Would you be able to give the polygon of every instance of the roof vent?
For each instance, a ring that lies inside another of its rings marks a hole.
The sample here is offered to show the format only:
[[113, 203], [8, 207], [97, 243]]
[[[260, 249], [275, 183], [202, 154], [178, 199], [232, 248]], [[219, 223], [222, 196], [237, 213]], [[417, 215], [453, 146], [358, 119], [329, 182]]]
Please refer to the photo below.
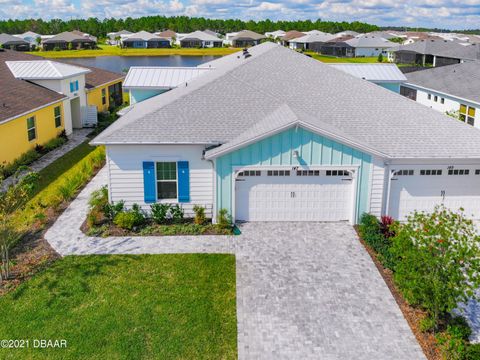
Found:
[[252, 56], [249, 52], [248, 49], [243, 49], [243, 55], [245, 59], [246, 59]]

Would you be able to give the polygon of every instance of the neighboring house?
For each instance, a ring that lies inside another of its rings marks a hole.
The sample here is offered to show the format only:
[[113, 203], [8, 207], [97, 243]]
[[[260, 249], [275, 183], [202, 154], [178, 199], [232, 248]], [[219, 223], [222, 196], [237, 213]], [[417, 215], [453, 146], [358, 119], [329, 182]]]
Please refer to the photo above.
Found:
[[163, 31], [154, 33], [156, 35], [162, 38], [168, 39], [170, 43], [170, 45], [173, 45], [178, 36], [177, 33], [171, 30], [167, 30]]
[[134, 33], [121, 38], [121, 43], [122, 47], [129, 48], [166, 48], [170, 47], [171, 43], [170, 42], [171, 40], [167, 38], [163, 38], [153, 34], [146, 31], [141, 31], [136, 33]]
[[266, 38], [265, 35], [259, 34], [249, 30], [243, 30], [238, 32], [235, 36], [231, 38], [231, 43], [233, 47], [247, 47], [254, 46], [260, 44], [260, 42]]
[[411, 44], [403, 45], [391, 50], [391, 59], [395, 62], [401, 64], [412, 64], [437, 67], [459, 63], [466, 61], [480, 60], [480, 45], [474, 44], [468, 45], [463, 45], [455, 41], [441, 40], [422, 40]]
[[36, 144], [43, 144], [54, 138], [65, 129], [64, 103], [68, 101], [66, 96], [55, 91], [42, 87], [30, 82], [16, 79], [7, 66], [6, 61], [17, 58], [13, 51], [0, 51], [0, 81], [2, 85], [0, 89], [0, 164], [9, 163], [27, 151], [34, 148]]
[[320, 52], [321, 46], [334, 38], [334, 35], [326, 33], [312, 33], [314, 34], [305, 35], [301, 37], [294, 39], [289, 42], [289, 48], [296, 50], [310, 50]]
[[399, 93], [400, 91], [400, 86], [407, 81], [406, 77], [399, 69], [396, 64], [374, 64], [367, 63], [363, 64], [347, 63], [338, 63], [329, 65], [335, 68], [358, 78], [363, 79], [376, 84], [394, 92]]
[[107, 41], [109, 45], [121, 45], [121, 39], [129, 36], [133, 33], [127, 30], [122, 30], [120, 31], [107, 33]]
[[275, 40], [281, 39], [282, 37], [286, 35], [286, 32], [282, 30], [278, 30], [271, 32], [267, 32], [264, 34], [266, 38], [271, 38]]
[[386, 57], [388, 56], [387, 49], [395, 48], [398, 44], [389, 41], [381, 37], [369, 35], [361, 35], [348, 40], [346, 40], [345, 43], [349, 48], [346, 49], [347, 56], [360, 57], [375, 57], [381, 54]]
[[297, 38], [302, 37], [306, 35], [305, 33], [294, 30], [290, 30], [292, 31], [288, 31], [282, 38], [281, 36], [282, 45], [285, 46], [290, 46], [290, 41]]
[[322, 44], [320, 48], [320, 52], [324, 55], [328, 55], [332, 56], [341, 57], [353, 56], [353, 48], [345, 42], [354, 38], [354, 36], [350, 35], [345, 35], [343, 36], [337, 37], [333, 39]]
[[480, 220], [480, 131], [396, 94], [337, 70], [328, 65], [271, 42], [267, 42], [249, 49], [248, 56], [236, 53], [208, 63], [215, 70], [161, 95], [141, 102], [93, 140], [92, 145], [106, 145], [109, 195], [112, 202], [124, 200], [129, 208], [136, 202], [147, 210], [152, 203], [179, 203], [190, 216], [194, 205], [204, 206], [215, 222], [219, 209], [225, 209], [234, 221], [347, 221], [357, 224], [364, 211], [378, 216], [387, 214], [403, 221], [412, 210], [431, 210], [440, 203], [457, 210], [461, 205], [470, 217]]
[[30, 44], [30, 48], [34, 48], [38, 47], [40, 42], [41, 42], [41, 35], [31, 31], [28, 31], [22, 34], [18, 34], [14, 35], [14, 36], [19, 38], [29, 43]]
[[223, 40], [223, 44], [228, 46], [232, 46], [232, 40], [236, 35], [237, 37], [238, 32], [232, 32], [230, 33], [226, 33], [224, 38]]
[[406, 74], [407, 82], [401, 86], [401, 94], [424, 105], [443, 113], [451, 113], [470, 125], [480, 128], [480, 61], [468, 62], [418, 71]]
[[341, 37], [349, 36], [354, 37], [360, 35], [360, 33], [353, 31], [347, 30], [345, 31], [339, 32], [335, 34], [334, 34], [336, 38]]
[[3, 33], [1, 34], [0, 35], [0, 48], [7, 49], [9, 49], [19, 51], [29, 51], [30, 49], [30, 43], [22, 39], [15, 36]]
[[50, 38], [42, 40], [42, 45], [44, 50], [53, 50], [55, 49], [66, 50], [70, 48], [73, 49], [91, 49], [96, 47], [96, 41], [88, 37], [72, 32], [63, 32]]
[[203, 29], [203, 32], [216, 37], [219, 38], [221, 38], [222, 35], [219, 33], [209, 29], [205, 29], [204, 31]]
[[196, 31], [189, 34], [184, 35], [180, 40], [181, 47], [190, 48], [203, 48], [222, 47], [222, 40], [217, 37], [202, 31]]
[[182, 85], [186, 84], [193, 79], [213, 69], [210, 68], [190, 67], [139, 67], [131, 66], [128, 72], [123, 83], [123, 88], [129, 92], [130, 101], [130, 105], [132, 105], [150, 98]]
[[97, 37], [94, 36], [84, 32], [78, 30], [74, 30], [70, 32], [73, 33], [73, 34], [87, 38], [88, 38], [96, 43], [97, 41]]

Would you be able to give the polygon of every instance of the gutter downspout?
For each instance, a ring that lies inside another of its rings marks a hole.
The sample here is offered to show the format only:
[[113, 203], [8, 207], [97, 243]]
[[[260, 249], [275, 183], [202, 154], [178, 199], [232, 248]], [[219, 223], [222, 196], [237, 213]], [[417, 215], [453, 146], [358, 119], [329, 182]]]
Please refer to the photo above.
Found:
[[217, 206], [216, 197], [217, 197], [216, 190], [216, 179], [215, 164], [214, 160], [208, 159], [205, 158], [205, 149], [202, 155], [202, 160], [205, 160], [211, 163], [212, 167], [212, 179], [213, 191], [212, 218], [212, 223], [216, 224], [217, 208], [216, 210]]
[[387, 192], [386, 197], [386, 202], [385, 215], [389, 215], [390, 198], [391, 192], [391, 182], [393, 178], [394, 172], [395, 171], [391, 170], [390, 165], [389, 163], [386, 163], [387, 167], [388, 175]]

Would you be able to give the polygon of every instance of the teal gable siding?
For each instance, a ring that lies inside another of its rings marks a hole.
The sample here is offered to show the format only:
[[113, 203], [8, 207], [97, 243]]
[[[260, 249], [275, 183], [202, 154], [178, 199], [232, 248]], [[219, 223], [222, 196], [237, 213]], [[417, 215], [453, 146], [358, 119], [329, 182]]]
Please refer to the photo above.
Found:
[[138, 103], [145, 100], [157, 95], [158, 95], [168, 90], [158, 90], [160, 89], [154, 90], [134, 89], [130, 89], [130, 92], [131, 104]]
[[[216, 163], [217, 189], [217, 209], [225, 208], [231, 215], [233, 200], [232, 182], [233, 168], [239, 166], [262, 165], [322, 166], [329, 165], [359, 165], [359, 172], [357, 176], [357, 191], [356, 208], [357, 218], [364, 212], [368, 212], [370, 170], [372, 163], [371, 155], [362, 152], [299, 127], [287, 130], [217, 158]], [[295, 159], [292, 154], [297, 149], [300, 158]]]
[[382, 82], [376, 84], [378, 85], [394, 92], [399, 93], [400, 93], [400, 83], [380, 83]]

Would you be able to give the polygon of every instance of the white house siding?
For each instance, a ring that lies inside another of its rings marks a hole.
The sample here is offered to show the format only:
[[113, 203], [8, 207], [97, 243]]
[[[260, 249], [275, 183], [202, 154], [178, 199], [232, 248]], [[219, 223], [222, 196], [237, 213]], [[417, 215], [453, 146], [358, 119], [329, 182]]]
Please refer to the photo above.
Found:
[[383, 160], [374, 156], [372, 163], [371, 172], [370, 197], [370, 213], [375, 216], [380, 217], [384, 212], [384, 203], [386, 171], [385, 165]]
[[[460, 104], [464, 104], [476, 108], [474, 127], [480, 128], [480, 104], [478, 104], [461, 99], [456, 98], [452, 96], [439, 92], [434, 91], [421, 88], [409, 84], [407, 85], [401, 85], [417, 90], [417, 96], [416, 101], [420, 103], [433, 109], [443, 113], [450, 112], [454, 112], [460, 110]], [[440, 103], [442, 98], [444, 98], [444, 104]], [[428, 94], [431, 94], [431, 99], [428, 99]], [[437, 101], [435, 101], [435, 96], [437, 96]]]
[[384, 48], [356, 48], [355, 51], [355, 56], [358, 57], [368, 57], [377, 56], [381, 53], [383, 53], [384, 56], [388, 56], [388, 55]]
[[191, 216], [193, 205], [197, 204], [204, 206], [207, 210], [207, 215], [211, 216], [213, 200], [213, 173], [212, 164], [208, 161], [202, 160], [202, 154], [205, 147], [201, 145], [108, 145], [107, 149], [109, 177], [109, 192], [111, 201], [116, 202], [123, 200], [128, 208], [135, 203], [140, 204], [144, 210], [150, 210], [150, 204], [144, 203], [143, 170], [143, 161], [188, 161], [190, 173], [190, 203], [182, 203], [186, 216]]

